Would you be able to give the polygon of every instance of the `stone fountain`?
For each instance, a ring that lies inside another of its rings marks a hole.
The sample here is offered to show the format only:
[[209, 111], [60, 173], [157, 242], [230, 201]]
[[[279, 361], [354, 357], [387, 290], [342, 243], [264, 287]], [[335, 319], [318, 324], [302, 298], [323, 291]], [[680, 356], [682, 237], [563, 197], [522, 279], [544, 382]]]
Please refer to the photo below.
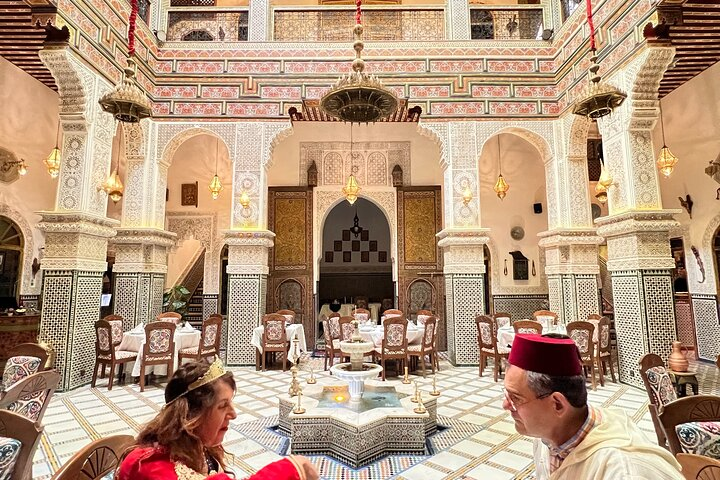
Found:
[[365, 382], [367, 380], [375, 378], [383, 371], [380, 365], [369, 363], [364, 363], [363, 359], [366, 354], [373, 351], [374, 347], [374, 342], [364, 341], [359, 332], [358, 320], [353, 320], [354, 330], [350, 341], [340, 341], [340, 348], [342, 352], [350, 355], [350, 363], [342, 363], [332, 366], [330, 372], [336, 377], [349, 383], [350, 402], [359, 402], [362, 398]]
[[417, 403], [413, 401], [415, 394], [413, 386], [399, 383], [394, 385], [374, 379], [382, 370], [382, 366], [363, 362], [363, 356], [374, 348], [374, 344], [363, 340], [359, 333], [357, 320], [351, 341], [339, 343], [341, 350], [350, 355], [351, 361], [331, 367], [332, 375], [319, 377], [317, 383], [303, 387], [302, 413], [296, 413], [293, 409], [296, 403], [291, 395], [280, 395], [279, 400], [278, 430], [291, 437], [290, 453], [311, 455], [316, 454], [327, 455], [357, 469], [389, 454], [426, 455], [426, 438], [437, 430], [436, 415], [436, 398], [431, 396], [423, 397], [425, 408], [422, 413], [416, 412]]

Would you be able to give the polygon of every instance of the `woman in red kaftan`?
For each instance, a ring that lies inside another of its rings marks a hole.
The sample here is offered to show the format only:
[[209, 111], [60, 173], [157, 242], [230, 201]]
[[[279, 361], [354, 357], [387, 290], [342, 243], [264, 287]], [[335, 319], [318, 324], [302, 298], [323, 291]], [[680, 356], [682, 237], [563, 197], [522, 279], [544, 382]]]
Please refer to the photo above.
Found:
[[[235, 476], [226, 470], [222, 441], [232, 419], [237, 418], [232, 402], [235, 392], [235, 383], [232, 373], [224, 371], [221, 361], [217, 359], [212, 365], [202, 362], [187, 363], [176, 371], [165, 389], [165, 405], [157, 416], [145, 426], [139, 434], [134, 445], [129, 448], [121, 461], [116, 478], [122, 480], [236, 480]], [[247, 480], [315, 480], [319, 478], [316, 469], [305, 457], [291, 456], [266, 466]]]

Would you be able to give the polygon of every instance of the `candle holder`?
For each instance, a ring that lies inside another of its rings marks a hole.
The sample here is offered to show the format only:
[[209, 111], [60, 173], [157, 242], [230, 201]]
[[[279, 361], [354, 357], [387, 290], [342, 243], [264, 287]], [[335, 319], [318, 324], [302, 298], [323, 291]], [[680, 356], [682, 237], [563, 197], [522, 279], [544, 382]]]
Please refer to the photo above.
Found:
[[306, 411], [301, 405], [301, 403], [302, 391], [299, 391], [297, 395], [297, 400], [295, 408], [293, 409], [293, 413], [298, 414], [302, 414], [306, 412]]
[[411, 382], [409, 378], [409, 377], [408, 366], [404, 367], [404, 376], [402, 380], [402, 384], [410, 384]]
[[416, 403], [418, 403], [419, 393], [419, 388], [417, 383], [416, 381], [414, 382], [415, 392], [412, 398], [411, 397], [411, 402]]
[[418, 414], [423, 414], [427, 412], [427, 411], [423, 404], [421, 396], [421, 393], [418, 389], [417, 394], [417, 401], [418, 405], [417, 406], [413, 411]]
[[430, 393], [430, 395], [434, 396], [438, 396], [440, 395], [440, 391], [437, 389], [436, 384], [436, 376], [433, 376], [433, 380], [432, 385], [433, 389]]
[[308, 385], [309, 384], [316, 384], [317, 382], [317, 381], [314, 375], [314, 370], [311, 365], [310, 368], [310, 374], [306, 381]]
[[292, 354], [288, 354], [288, 358], [293, 364], [290, 370], [292, 377], [288, 393], [290, 397], [293, 397], [300, 394], [302, 392], [302, 388], [301, 388], [297, 378], [298, 370], [297, 365], [300, 356], [298, 351], [299, 347], [299, 340], [296, 335], [292, 341], [292, 345], [291, 350]]

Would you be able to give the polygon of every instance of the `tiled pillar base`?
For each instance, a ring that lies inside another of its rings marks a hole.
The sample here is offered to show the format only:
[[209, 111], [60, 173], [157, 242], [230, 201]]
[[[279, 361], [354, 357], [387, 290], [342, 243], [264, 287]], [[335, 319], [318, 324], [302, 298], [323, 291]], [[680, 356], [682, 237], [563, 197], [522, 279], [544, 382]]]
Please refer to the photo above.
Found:
[[673, 218], [675, 211], [660, 210], [656, 211], [633, 211], [598, 219], [598, 233], [608, 240], [608, 269], [611, 273], [617, 338], [620, 381], [642, 388], [638, 363], [641, 357], [648, 353], [659, 354], [666, 362], [670, 349], [671, 342], [677, 338], [671, 272], [675, 265], [670, 252], [668, 232], [678, 224]]
[[118, 229], [117, 235], [112, 241], [116, 249], [116, 261], [113, 269], [115, 298], [113, 304], [113, 313], [123, 317], [123, 329], [132, 329], [135, 325], [149, 322], [162, 311], [162, 304], [167, 268], [167, 249], [174, 244], [175, 234], [162, 229]]
[[54, 349], [56, 357], [55, 366], [61, 376], [59, 389], [64, 391], [89, 383], [94, 363], [95, 343], [94, 323], [99, 317], [103, 275], [107, 267], [106, 259], [108, 238], [114, 236], [116, 221], [81, 213], [40, 212], [44, 220], [37, 227], [46, 233], [45, 254], [42, 264], [44, 280], [39, 340], [47, 343]]
[[228, 249], [228, 315], [226, 333], [226, 360], [228, 365], [251, 365], [255, 363], [255, 348], [250, 343], [253, 329], [260, 324], [261, 316], [265, 313], [265, 308], [268, 267], [268, 250], [273, 244], [274, 233], [267, 231], [256, 231], [230, 230], [225, 232]]
[[455, 365], [474, 365], [478, 364], [477, 335], [475, 320], [476, 315], [487, 312], [484, 302], [484, 245], [489, 241], [487, 229], [445, 229], [438, 234], [439, 239], [438, 246], [443, 249], [445, 285], [447, 338], [449, 359]]
[[604, 240], [596, 234], [594, 229], [562, 229], [542, 232], [539, 245], [545, 249], [546, 266], [545, 271], [547, 275], [550, 310], [558, 313], [560, 322], [564, 324], [578, 320], [586, 320], [589, 314], [596, 314], [600, 312], [597, 277], [599, 273], [598, 258], [598, 245]]

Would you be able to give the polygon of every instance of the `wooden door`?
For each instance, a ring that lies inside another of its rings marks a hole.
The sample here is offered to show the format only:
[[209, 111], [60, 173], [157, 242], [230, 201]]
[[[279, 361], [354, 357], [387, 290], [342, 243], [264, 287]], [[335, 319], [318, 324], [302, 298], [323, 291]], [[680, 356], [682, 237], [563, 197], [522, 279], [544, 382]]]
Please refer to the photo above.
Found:
[[267, 297], [267, 313], [283, 309], [294, 310], [297, 322], [303, 323], [308, 349], [315, 349], [316, 329], [312, 295], [313, 290], [312, 285], [312, 189], [305, 187], [270, 187], [268, 198], [268, 229], [275, 233], [274, 245], [269, 254], [269, 271]]
[[397, 192], [398, 224], [398, 308], [404, 311], [408, 318], [414, 317], [417, 311], [423, 309], [431, 310], [439, 319], [437, 346], [439, 350], [446, 350], [446, 332], [444, 318], [444, 282], [442, 272], [442, 257], [438, 247], [436, 234], [442, 229], [442, 207], [441, 190], [439, 186], [420, 186], [416, 187], [398, 187]]

